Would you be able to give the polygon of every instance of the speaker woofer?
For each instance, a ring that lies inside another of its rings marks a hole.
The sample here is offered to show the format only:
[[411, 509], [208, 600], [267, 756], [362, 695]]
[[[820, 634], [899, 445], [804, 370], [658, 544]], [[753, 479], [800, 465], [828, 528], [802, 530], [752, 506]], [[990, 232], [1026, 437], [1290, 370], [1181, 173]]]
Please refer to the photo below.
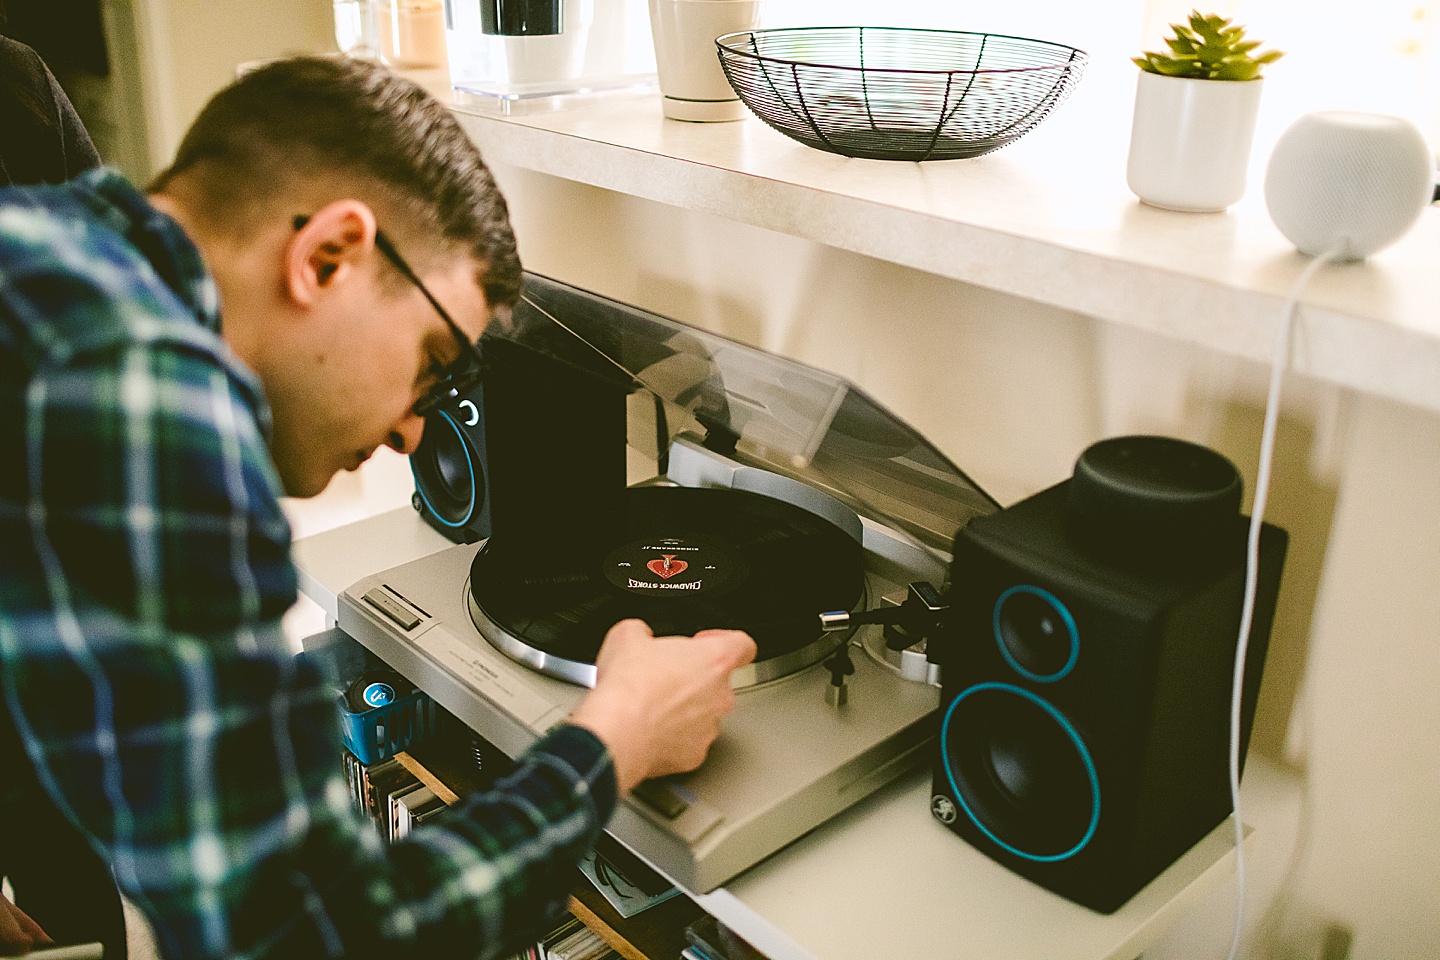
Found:
[[1004, 683], [980, 683], [961, 692], [948, 706], [941, 729], [941, 759], [952, 791], [970, 821], [990, 839], [1017, 856], [1036, 862], [1052, 862], [1072, 858], [1090, 842], [1099, 823], [1100, 786], [1092, 757], [1076, 729], [1053, 705], [1024, 688]]
[[[440, 410], [429, 418], [420, 443], [410, 460], [418, 495], [437, 521], [449, 527], [463, 528], [477, 516], [486, 496], [484, 468], [461, 426], [448, 410]], [[458, 415], [476, 418], [467, 420], [472, 427], [478, 416], [474, 403], [468, 400], [459, 405]]]

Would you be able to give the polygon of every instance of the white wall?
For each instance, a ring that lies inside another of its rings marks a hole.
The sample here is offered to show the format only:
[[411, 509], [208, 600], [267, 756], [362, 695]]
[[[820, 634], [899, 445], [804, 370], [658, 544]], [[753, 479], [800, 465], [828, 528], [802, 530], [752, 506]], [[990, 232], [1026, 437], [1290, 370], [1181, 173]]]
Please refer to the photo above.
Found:
[[[1257, 838], [1250, 905], [1250, 957], [1319, 958], [1325, 926], [1334, 923], [1353, 932], [1351, 956], [1365, 960], [1432, 960], [1440, 954], [1440, 571], [1440, 417], [1293, 377], [1288, 379], [1268, 517], [1290, 530], [1293, 541], [1257, 719], [1246, 796]], [[1252, 488], [1268, 372], [1259, 365], [770, 232], [515, 169], [499, 168], [527, 267], [843, 374], [909, 420], [1004, 504], [1066, 478], [1082, 448], [1102, 436], [1158, 431], [1212, 445], [1236, 462]], [[1231, 895], [1227, 890], [1146, 955], [1169, 960], [1224, 958], [1230, 935]]]
[[235, 77], [237, 66], [248, 61], [291, 54], [335, 51], [332, 5], [326, 0], [105, 0], [105, 18], [112, 63], [114, 122], [124, 127], [117, 135], [129, 138], [115, 158], [133, 179], [144, 180], [168, 164], [189, 124], [211, 95]]

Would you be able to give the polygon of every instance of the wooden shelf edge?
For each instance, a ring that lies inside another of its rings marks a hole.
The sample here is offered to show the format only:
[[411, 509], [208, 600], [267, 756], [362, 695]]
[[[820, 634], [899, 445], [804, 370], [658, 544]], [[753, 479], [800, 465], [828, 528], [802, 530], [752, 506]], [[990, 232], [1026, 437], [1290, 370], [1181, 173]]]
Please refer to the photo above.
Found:
[[396, 759], [448, 805], [452, 805], [458, 802], [460, 798], [458, 794], [438, 778], [423, 764], [407, 752], [396, 753]]
[[650, 958], [591, 910], [573, 894], [569, 899], [567, 907], [573, 915], [598, 935], [613, 949], [627, 960], [661, 960], [661, 958]]

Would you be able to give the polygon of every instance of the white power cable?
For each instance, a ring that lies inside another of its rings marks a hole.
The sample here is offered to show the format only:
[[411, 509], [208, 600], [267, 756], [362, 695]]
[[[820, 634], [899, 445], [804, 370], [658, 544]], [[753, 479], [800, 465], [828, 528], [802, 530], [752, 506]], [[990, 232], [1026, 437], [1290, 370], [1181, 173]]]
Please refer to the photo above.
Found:
[[1294, 316], [1301, 294], [1318, 270], [1344, 249], [1342, 244], [1330, 252], [1315, 258], [1301, 273], [1290, 290], [1283, 308], [1273, 353], [1252, 512], [1248, 530], [1244, 594], [1233, 676], [1230, 722], [1229, 775], [1234, 827], [1237, 877], [1235, 918], [1228, 960], [1236, 960], [1243, 930], [1245, 899], [1245, 870], [1244, 833], [1240, 799], [1240, 750], [1243, 683], [1258, 586], [1259, 543], [1270, 482], [1283, 376], [1288, 365], [1294, 326]]

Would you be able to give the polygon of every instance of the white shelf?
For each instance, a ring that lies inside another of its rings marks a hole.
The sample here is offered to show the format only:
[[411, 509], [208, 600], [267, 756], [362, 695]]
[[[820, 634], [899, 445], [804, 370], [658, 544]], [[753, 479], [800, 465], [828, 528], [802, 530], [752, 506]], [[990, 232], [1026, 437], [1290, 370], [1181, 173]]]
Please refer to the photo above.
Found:
[[[549, 112], [503, 117], [461, 103], [453, 109], [489, 160], [787, 234], [1267, 363], [1281, 308], [1291, 284], [1307, 262], [1271, 224], [1263, 206], [1264, 131], [1257, 137], [1256, 158], [1246, 199], [1224, 214], [1181, 214], [1141, 205], [1123, 184], [1130, 96], [1088, 76], [1075, 95], [1033, 133], [998, 152], [973, 160], [909, 163], [847, 159], [802, 146], [753, 118], [733, 123], [692, 124], [662, 119], [657, 95], [597, 98]], [[1330, 266], [1315, 278], [1305, 296], [1293, 359], [1296, 371], [1336, 384], [1440, 412], [1440, 211], [1431, 208], [1403, 241], [1364, 263]]]
[[[930, 814], [931, 772], [925, 768], [901, 778], [797, 842], [730, 881], [722, 890], [696, 898], [703, 908], [747, 936], [774, 960], [863, 960], [895, 954], [957, 960], [1034, 960], [1065, 957], [1074, 960], [1133, 960], [1199, 904], [1234, 881], [1234, 826], [1223, 822], [1112, 915], [1099, 914], [1046, 891], [1001, 866], [936, 823]], [[1246, 851], [1253, 849], [1253, 832], [1246, 839]]]

